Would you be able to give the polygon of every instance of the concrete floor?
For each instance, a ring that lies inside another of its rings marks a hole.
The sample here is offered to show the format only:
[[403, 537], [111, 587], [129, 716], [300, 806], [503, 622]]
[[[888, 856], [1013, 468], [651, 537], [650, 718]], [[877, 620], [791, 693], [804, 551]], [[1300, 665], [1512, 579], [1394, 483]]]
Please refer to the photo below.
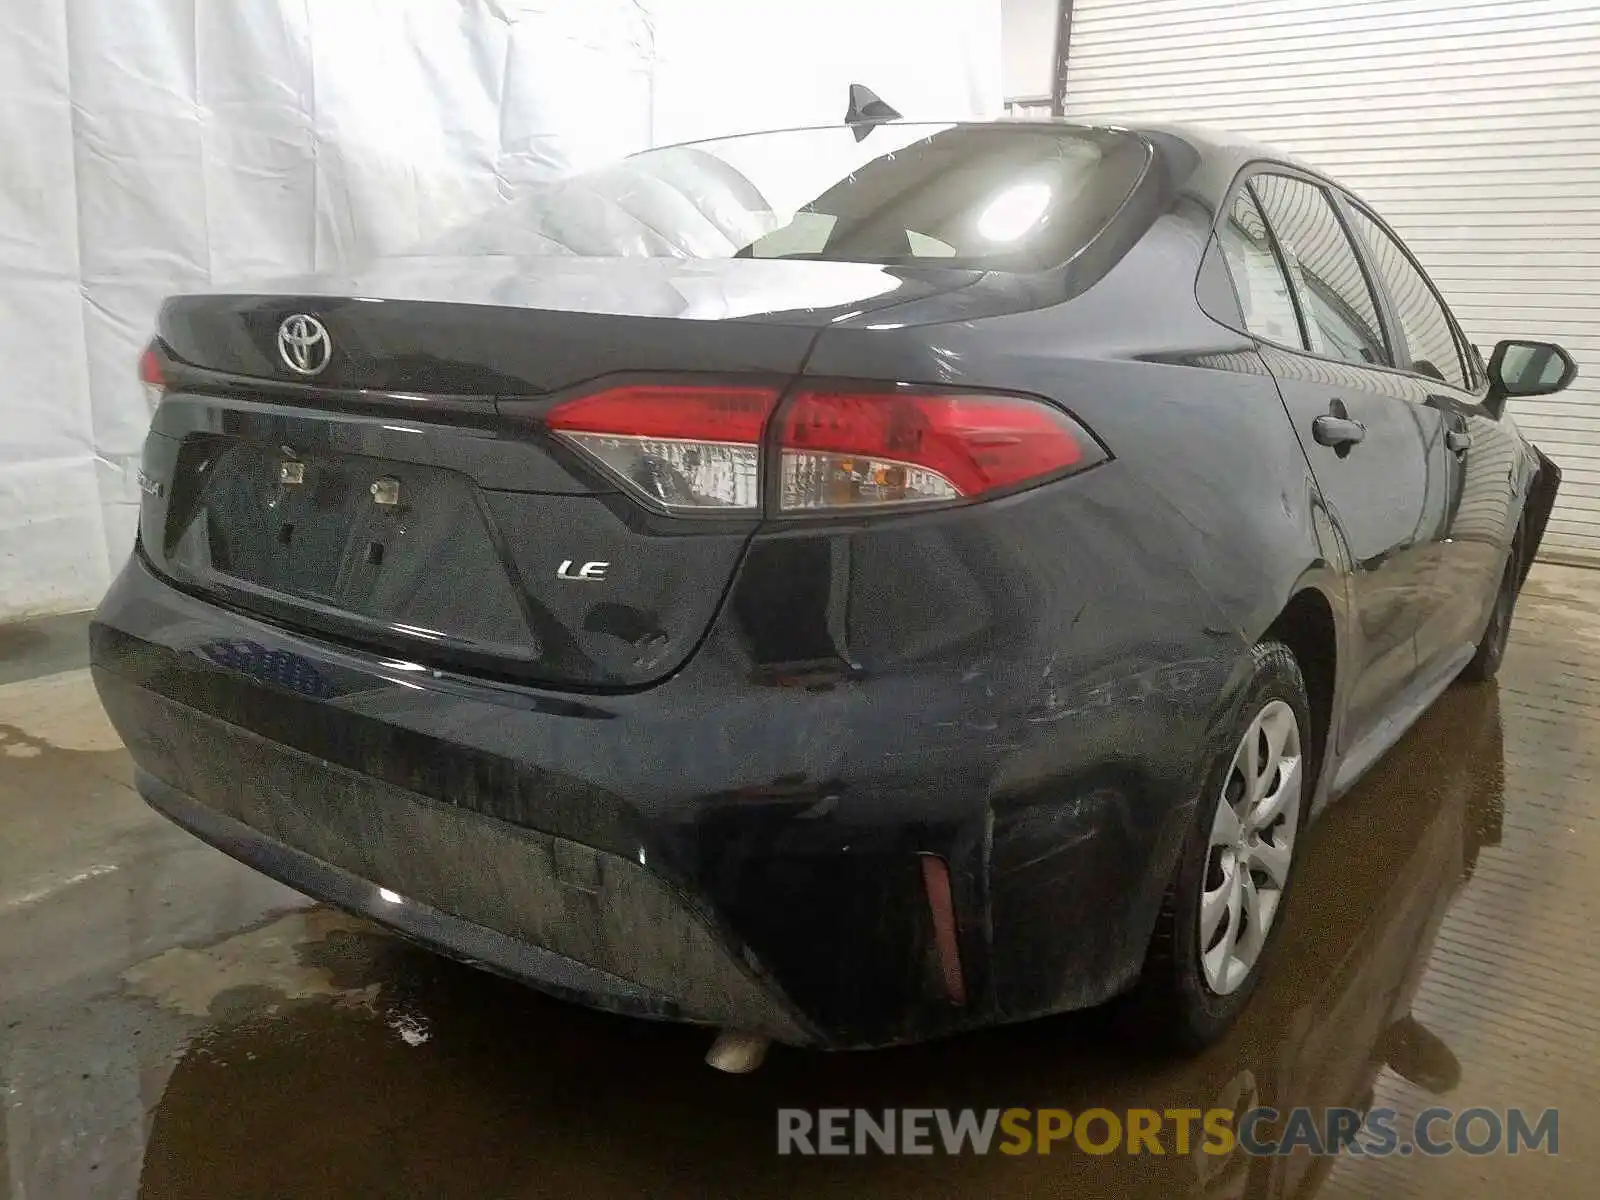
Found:
[[[1600, 889], [1600, 830], [1592, 802], [1600, 735], [1600, 574], [1540, 566], [1529, 581], [1499, 688], [1454, 687], [1366, 780], [1310, 833], [1276, 969], [1235, 1033], [1208, 1054], [1180, 1063], [1141, 1056], [1094, 1013], [869, 1056], [819, 1056], [779, 1050], [754, 1077], [722, 1078], [701, 1065], [705, 1033], [599, 1017], [428, 955], [272, 884], [151, 815], [130, 789], [130, 765], [98, 708], [71, 618], [0, 633], [0, 1198], [157, 1197], [716, 1195], [1263, 1195], [1595, 1195], [1600, 1159], [1590, 1124], [1600, 1113], [1599, 945], [1591, 933]], [[1256, 1101], [1274, 1106], [1383, 1103], [1410, 1115], [1432, 1104], [1561, 1109], [1560, 1155], [1203, 1161], [1082, 1155], [780, 1160], [774, 1155], [777, 1106], [1205, 1107]]]

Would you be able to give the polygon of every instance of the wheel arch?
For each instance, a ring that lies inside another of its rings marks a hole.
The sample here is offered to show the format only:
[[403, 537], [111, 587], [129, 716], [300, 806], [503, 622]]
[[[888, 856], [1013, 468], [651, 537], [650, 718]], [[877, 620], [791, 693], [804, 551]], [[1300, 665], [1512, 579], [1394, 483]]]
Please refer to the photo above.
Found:
[[1340, 682], [1339, 631], [1334, 606], [1322, 589], [1314, 585], [1305, 585], [1296, 591], [1263, 633], [1260, 641], [1275, 640], [1285, 644], [1297, 660], [1306, 686], [1313, 727], [1311, 731], [1311, 759], [1308, 783], [1315, 799], [1329, 758], [1334, 726], [1335, 702]]

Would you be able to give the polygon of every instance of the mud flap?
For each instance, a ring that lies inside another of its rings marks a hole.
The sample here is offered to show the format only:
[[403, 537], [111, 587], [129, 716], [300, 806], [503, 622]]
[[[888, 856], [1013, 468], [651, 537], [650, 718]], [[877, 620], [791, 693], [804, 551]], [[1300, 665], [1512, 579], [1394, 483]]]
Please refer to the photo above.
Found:
[[1519, 589], [1525, 581], [1532, 564], [1537, 555], [1562, 479], [1562, 470], [1537, 447], [1532, 447], [1539, 464], [1530, 485], [1522, 516], [1526, 551], [1523, 555], [1520, 567]]

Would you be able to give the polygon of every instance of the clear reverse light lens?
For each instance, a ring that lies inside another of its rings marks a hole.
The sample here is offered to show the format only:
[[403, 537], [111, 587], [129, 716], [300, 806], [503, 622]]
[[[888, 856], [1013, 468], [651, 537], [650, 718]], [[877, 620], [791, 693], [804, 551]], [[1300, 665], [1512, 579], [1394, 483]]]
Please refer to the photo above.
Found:
[[681, 384], [629, 384], [579, 397], [555, 408], [546, 419], [551, 429], [634, 493], [653, 504], [674, 511], [757, 512], [761, 504], [761, 437], [778, 395], [772, 387], [685, 383]]
[[597, 461], [621, 481], [664, 508], [752, 510], [760, 506], [760, 449], [755, 445], [662, 439], [606, 434], [563, 432], [562, 437]]

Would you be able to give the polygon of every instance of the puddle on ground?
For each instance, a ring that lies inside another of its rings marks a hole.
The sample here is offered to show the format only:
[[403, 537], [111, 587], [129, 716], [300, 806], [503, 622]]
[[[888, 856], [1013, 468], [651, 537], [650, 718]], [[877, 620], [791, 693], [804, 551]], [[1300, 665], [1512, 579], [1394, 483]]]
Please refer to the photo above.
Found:
[[[336, 970], [318, 963], [307, 949], [335, 940], [382, 944], [386, 939], [363, 920], [323, 908], [284, 915], [259, 928], [238, 934], [206, 948], [176, 947], [127, 970], [122, 978], [132, 991], [176, 1012], [195, 1017], [220, 1016], [219, 1003], [230, 1012], [271, 1013], [283, 1004], [318, 997], [334, 998], [341, 1004], [371, 1005], [378, 985], [356, 986], [339, 979]], [[241, 1006], [243, 996], [255, 997], [254, 1005]]]

